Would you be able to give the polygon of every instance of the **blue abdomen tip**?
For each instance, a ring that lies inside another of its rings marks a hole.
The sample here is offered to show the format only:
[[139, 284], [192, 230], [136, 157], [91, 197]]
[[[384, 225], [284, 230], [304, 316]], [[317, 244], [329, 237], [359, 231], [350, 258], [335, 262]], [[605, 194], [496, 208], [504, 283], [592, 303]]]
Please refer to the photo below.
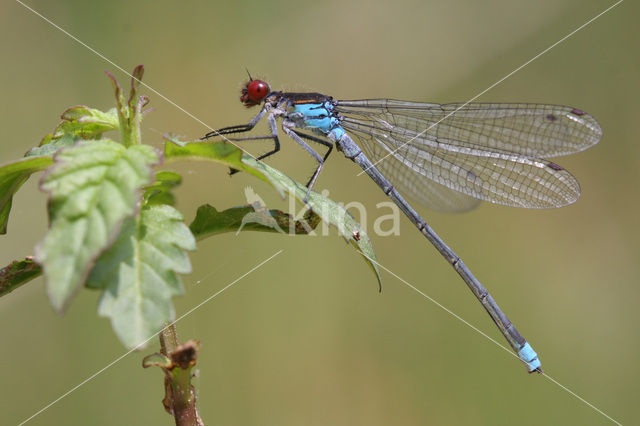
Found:
[[541, 362], [539, 361], [537, 353], [534, 351], [528, 342], [525, 342], [524, 346], [520, 350], [518, 353], [519, 358], [525, 362], [527, 366], [529, 372], [533, 372], [541, 367]]

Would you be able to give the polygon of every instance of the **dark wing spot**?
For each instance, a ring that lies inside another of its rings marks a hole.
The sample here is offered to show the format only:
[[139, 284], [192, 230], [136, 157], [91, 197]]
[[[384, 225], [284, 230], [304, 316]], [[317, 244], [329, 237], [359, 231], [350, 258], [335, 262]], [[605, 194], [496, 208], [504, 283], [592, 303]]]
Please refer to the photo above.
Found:
[[573, 115], [581, 116], [585, 115], [585, 112], [579, 109], [575, 108], [573, 109], [572, 109], [571, 113], [575, 114]]
[[563, 170], [565, 169], [561, 166], [557, 164], [552, 162], [548, 162], [547, 166], [554, 170], [559, 171]]
[[552, 121], [552, 122], [557, 120], [558, 118], [553, 114], [548, 114], [546, 117], [547, 120]]

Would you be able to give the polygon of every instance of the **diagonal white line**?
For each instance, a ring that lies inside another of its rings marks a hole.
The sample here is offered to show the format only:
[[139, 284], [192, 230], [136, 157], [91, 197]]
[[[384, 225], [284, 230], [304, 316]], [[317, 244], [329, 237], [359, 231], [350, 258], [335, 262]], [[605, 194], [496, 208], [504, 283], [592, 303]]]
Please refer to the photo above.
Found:
[[[67, 31], [56, 24], [20, 0], [14, 0], [66, 35], [87, 49], [125, 74], [134, 79], [133, 75], [117, 64]], [[178, 109], [208, 129], [214, 130], [213, 127], [207, 124], [197, 117], [188, 111], [141, 80], [138, 80], [140, 84]], [[218, 134], [218, 136], [245, 152], [250, 156], [255, 159], [255, 157], [223, 135]]]
[[[624, 1], [625, 0], [620, 0], [609, 7], [548, 47], [518, 67], [491, 85], [468, 100], [463, 104], [436, 122], [431, 125], [426, 129], [416, 135], [408, 141], [383, 157], [374, 162], [371, 167], [373, 167], [384, 160], [416, 139], [420, 137], [443, 121], [463, 108], [513, 75], [554, 48], [558, 45], [602, 16]], [[362, 175], [366, 171], [365, 170], [358, 172], [357, 176]]]
[[512, 350], [503, 345], [475, 326], [470, 323], [454, 312], [437, 301], [390, 270], [365, 254], [362, 251], [358, 250], [364, 257], [381, 268], [404, 284], [442, 309], [478, 333], [489, 340], [515, 358], [524, 363]]
[[620, 426], [622, 426], [622, 424], [611, 417], [590, 403], [580, 396], [545, 373], [541, 373], [544, 377], [582, 402], [614, 423]]
[[283, 250], [280, 250], [257, 265], [230, 283], [220, 290], [216, 292], [197, 305], [192, 308], [167, 326], [155, 333], [132, 349], [123, 354], [93, 374], [88, 377], [78, 384], [42, 408], [26, 419], [21, 422], [18, 426], [23, 425], [31, 420], [52, 406], [90, 381], [105, 371], [139, 348], [143, 347], [147, 343], [154, 338], [165, 329], [181, 320], [229, 288], [233, 285], [283, 252]]
[[[358, 250], [363, 256], [371, 262], [384, 270], [410, 288], [442, 309], [446, 312], [466, 325], [520, 361], [523, 362], [514, 352], [491, 337], [470, 323], [454, 312], [411, 284], [407, 281], [361, 251]], [[617, 425], [622, 426], [620, 423], [574, 392], [554, 379], [546, 373], [540, 373], [546, 378], [553, 383], [591, 408]]]

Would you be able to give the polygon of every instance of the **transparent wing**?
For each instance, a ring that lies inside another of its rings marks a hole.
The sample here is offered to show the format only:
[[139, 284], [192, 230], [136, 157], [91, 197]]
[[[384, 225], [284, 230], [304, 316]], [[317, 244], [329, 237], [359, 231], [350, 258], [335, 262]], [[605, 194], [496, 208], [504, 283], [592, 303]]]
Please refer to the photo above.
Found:
[[[385, 177], [390, 180], [401, 193], [416, 200], [430, 209], [443, 212], [464, 212], [475, 208], [481, 200], [461, 192], [451, 189], [432, 180], [427, 179], [422, 174], [414, 172], [406, 167], [402, 161], [394, 155], [390, 155], [375, 165]], [[358, 132], [352, 133], [367, 156], [374, 162], [376, 158], [381, 158], [384, 156], [376, 153], [380, 152], [376, 142], [372, 143], [371, 135]]]
[[[575, 202], [580, 194], [579, 184], [571, 174], [556, 164], [538, 157], [562, 155], [580, 151], [598, 142], [602, 133], [596, 121], [586, 113], [569, 107], [527, 104], [470, 104], [460, 108], [461, 104], [442, 105], [386, 100], [368, 100], [364, 101], [339, 101], [337, 109], [342, 116], [342, 125], [359, 139], [364, 150], [374, 163], [384, 158], [377, 166], [400, 190], [432, 207], [442, 210], [462, 210], [474, 207], [469, 197], [505, 205], [532, 208], [550, 208], [563, 206]], [[438, 199], [452, 195], [446, 190], [454, 190], [467, 196], [454, 198], [451, 205], [444, 204]]]
[[594, 118], [581, 110], [566, 106], [538, 104], [488, 103], [471, 103], [466, 105], [459, 103], [444, 104], [422, 103], [382, 99], [354, 101], [338, 101], [337, 110], [344, 115], [355, 114], [381, 128], [399, 127], [436, 138], [453, 139], [471, 145], [535, 157], [554, 157], [579, 152], [596, 144], [602, 136], [602, 129]]

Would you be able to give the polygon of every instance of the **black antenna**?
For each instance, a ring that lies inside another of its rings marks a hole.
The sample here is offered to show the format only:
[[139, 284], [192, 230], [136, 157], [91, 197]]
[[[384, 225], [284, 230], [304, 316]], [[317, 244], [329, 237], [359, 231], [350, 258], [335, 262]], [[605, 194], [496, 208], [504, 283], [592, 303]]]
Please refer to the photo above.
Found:
[[247, 68], [245, 68], [249, 77], [250, 81], [253, 81], [253, 79]]

